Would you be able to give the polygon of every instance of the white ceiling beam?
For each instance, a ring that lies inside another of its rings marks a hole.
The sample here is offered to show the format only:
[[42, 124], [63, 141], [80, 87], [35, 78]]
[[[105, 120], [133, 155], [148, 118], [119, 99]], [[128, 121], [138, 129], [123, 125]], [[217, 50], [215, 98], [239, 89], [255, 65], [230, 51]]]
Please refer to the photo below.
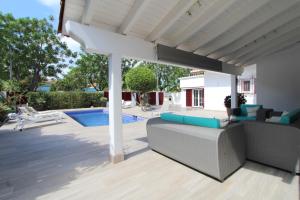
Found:
[[256, 29], [258, 27], [265, 22], [271, 19], [276, 19], [275, 16], [283, 12], [292, 7], [300, 1], [296, 0], [284, 0], [286, 1], [278, 0], [274, 0], [270, 2], [259, 8], [254, 12], [227, 31], [223, 34], [211, 41], [201, 47], [201, 51], [205, 56], [209, 55], [209, 57], [214, 58], [218, 58], [213, 52], [225, 46]]
[[228, 1], [220, 0], [216, 0], [218, 1], [208, 3], [208, 5], [207, 6], [203, 5], [201, 6], [197, 17], [187, 25], [187, 27], [182, 29], [182, 30], [175, 34], [171, 39], [173, 46], [177, 46], [182, 43], [186, 41], [206, 25], [215, 19], [222, 13], [226, 10], [230, 8], [237, 0], [226, 0]]
[[150, 4], [151, 0], [135, 0], [134, 4], [133, 5], [129, 11], [127, 15], [120, 26], [118, 32], [122, 34], [128, 34], [128, 33], [131, 29], [135, 23], [139, 18], [142, 14], [148, 5]]
[[180, 0], [173, 8], [162, 20], [153, 30], [147, 37], [146, 40], [150, 41], [154, 41], [159, 39], [173, 24], [183, 15], [196, 3], [196, 0]]
[[300, 16], [292, 21], [282, 26], [277, 28], [277, 29], [272, 31], [264, 36], [261, 37], [257, 39], [253, 42], [249, 44], [245, 47], [241, 48], [237, 51], [228, 55], [229, 58], [225, 58], [221, 60], [224, 62], [226, 62], [230, 60], [229, 57], [237, 60], [241, 57], [244, 56], [249, 53], [255, 51], [253, 50], [258, 49], [267, 45], [268, 45], [268, 43], [275, 39], [280, 37], [298, 28], [300, 28]]
[[269, 45], [266, 45], [258, 49], [256, 49], [252, 52], [238, 59], [238, 64], [241, 65], [242, 65], [249, 62], [267, 55], [269, 55], [279, 50], [280, 49], [284, 48], [297, 42], [300, 41], [300, 28], [298, 28], [294, 30], [286, 34], [285, 34], [278, 38], [274, 39], [267, 44]]
[[206, 53], [201, 51], [201, 48], [218, 37], [226, 32], [239, 23], [244, 19], [248, 17], [253, 13], [266, 4], [272, 0], [261, 0], [257, 1], [249, 0], [242, 0], [244, 1], [239, 1], [232, 5], [228, 11], [221, 14], [215, 21], [211, 23], [206, 27], [202, 31], [207, 34], [201, 34], [201, 31], [193, 37], [187, 42], [190, 49], [197, 54], [203, 55]]
[[263, 59], [263, 57], [269, 56], [276, 53], [283, 51], [287, 49], [289, 49], [296, 45], [299, 45], [300, 44], [300, 40], [296, 39], [294, 41], [288, 42], [284, 44], [283, 45], [278, 47], [279, 48], [271, 49], [270, 51], [263, 55], [261, 55], [252, 59], [251, 59], [243, 64], [244, 63], [240, 63], [235, 66], [240, 66], [240, 67], [244, 66], [248, 66], [255, 63], [256, 62], [260, 59]]
[[123, 57], [145, 60], [150, 61], [156, 61], [157, 59], [155, 48], [155, 44], [151, 43], [139, 38], [128, 36], [113, 32], [103, 29], [90, 26], [84, 25], [80, 23], [68, 20], [65, 24], [66, 29], [66, 33], [72, 38], [81, 44], [85, 51], [92, 53], [96, 53], [108, 55], [114, 53], [121, 55]]
[[96, 0], [85, 0], [85, 5], [81, 21], [84, 24], [89, 25], [91, 23], [93, 16], [93, 9], [95, 6], [95, 4]]
[[299, 16], [300, 16], [300, 3], [297, 4], [291, 8], [280, 14], [273, 19], [271, 19], [253, 30], [249, 33], [243, 36], [237, 40], [220, 49], [213, 53], [215, 55], [214, 57], [218, 59], [227, 55], [242, 48], [246, 45], [252, 42], [258, 38], [266, 34], [280, 26], [284, 25], [285, 24]]

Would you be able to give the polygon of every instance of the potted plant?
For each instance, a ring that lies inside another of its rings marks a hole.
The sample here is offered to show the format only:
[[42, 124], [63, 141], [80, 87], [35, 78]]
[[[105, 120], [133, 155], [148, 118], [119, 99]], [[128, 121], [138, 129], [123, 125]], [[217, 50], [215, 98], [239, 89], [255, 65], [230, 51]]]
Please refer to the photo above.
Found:
[[225, 97], [224, 101], [224, 105], [226, 108], [227, 113], [228, 117], [231, 115], [231, 95], [229, 95]]
[[[224, 101], [224, 105], [226, 108], [227, 113], [228, 117], [232, 114], [231, 111], [231, 95], [229, 95], [225, 97]], [[238, 98], [238, 106], [239, 108], [241, 104], [245, 104], [247, 101], [244, 96], [244, 94], [240, 93], [237, 94]]]

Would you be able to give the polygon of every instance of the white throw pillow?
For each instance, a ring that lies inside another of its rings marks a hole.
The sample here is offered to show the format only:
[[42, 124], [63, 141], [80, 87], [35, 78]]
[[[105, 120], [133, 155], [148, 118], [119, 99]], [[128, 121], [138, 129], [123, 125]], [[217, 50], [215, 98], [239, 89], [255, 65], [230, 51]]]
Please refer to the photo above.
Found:
[[279, 123], [281, 118], [280, 116], [274, 116], [268, 119], [266, 119], [266, 122]]
[[247, 112], [247, 116], [252, 117], [256, 117], [256, 114], [257, 110], [261, 107], [257, 106], [255, 107], [246, 107]]
[[286, 115], [290, 112], [286, 111], [283, 111], [281, 115], [282, 116]]

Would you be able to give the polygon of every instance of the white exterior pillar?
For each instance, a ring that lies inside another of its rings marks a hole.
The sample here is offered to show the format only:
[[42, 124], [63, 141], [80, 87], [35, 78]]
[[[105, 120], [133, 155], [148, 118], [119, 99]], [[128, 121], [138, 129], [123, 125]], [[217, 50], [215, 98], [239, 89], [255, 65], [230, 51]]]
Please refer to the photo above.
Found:
[[236, 75], [230, 75], [231, 77], [231, 108], [237, 108], [237, 86]]
[[131, 106], [136, 106], [136, 94], [137, 93], [133, 92], [131, 94]]
[[159, 106], [159, 93], [160, 92], [156, 91], [156, 106]]
[[121, 105], [122, 97], [122, 81], [121, 72], [122, 74], [121, 67], [121, 55], [114, 53], [109, 56], [109, 124], [110, 146], [110, 156], [112, 163], [116, 163], [124, 160], [123, 146], [122, 125], [122, 109]]

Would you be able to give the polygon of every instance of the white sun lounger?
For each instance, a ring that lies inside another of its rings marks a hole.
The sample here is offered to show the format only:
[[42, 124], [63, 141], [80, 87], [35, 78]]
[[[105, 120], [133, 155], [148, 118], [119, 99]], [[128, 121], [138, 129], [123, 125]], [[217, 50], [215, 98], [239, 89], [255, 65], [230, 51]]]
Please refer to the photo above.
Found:
[[61, 112], [49, 110], [47, 111], [38, 111], [33, 108], [34, 107], [28, 106], [24, 106], [24, 107], [27, 111], [28, 112], [34, 114], [49, 114], [52, 113], [50, 114], [56, 113], [54, 114], [58, 114]]
[[132, 101], [126, 101], [122, 100], [122, 108], [129, 108], [134, 107], [132, 105]]
[[35, 123], [47, 121], [53, 121], [60, 122], [63, 118], [63, 114], [60, 112], [47, 112], [43, 113], [43, 112], [34, 113], [30, 112], [24, 107], [20, 107], [18, 108], [20, 112], [17, 117], [17, 124], [15, 128], [15, 130], [19, 130], [22, 131], [25, 125]]

